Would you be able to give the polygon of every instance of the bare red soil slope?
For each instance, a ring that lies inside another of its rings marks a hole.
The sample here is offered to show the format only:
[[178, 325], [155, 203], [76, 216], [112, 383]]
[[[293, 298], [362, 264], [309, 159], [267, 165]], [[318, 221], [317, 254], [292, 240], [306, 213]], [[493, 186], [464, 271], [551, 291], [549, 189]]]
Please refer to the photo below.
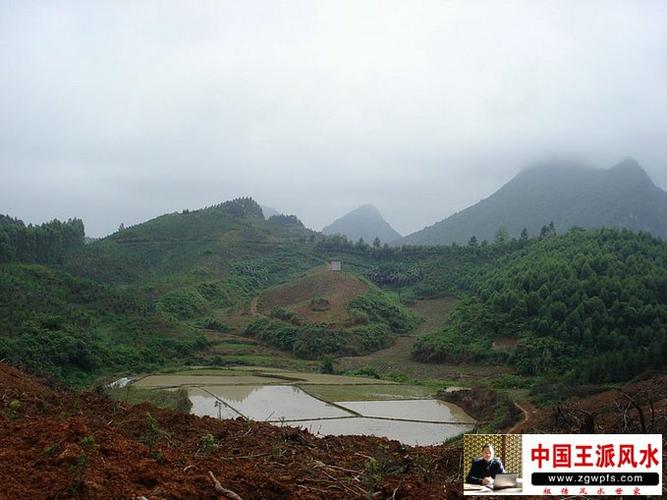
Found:
[[302, 430], [240, 420], [222, 421], [158, 409], [148, 405], [129, 406], [94, 393], [77, 394], [56, 389], [5, 364], [0, 364], [0, 498], [150, 498], [234, 498], [230, 495], [216, 491], [209, 470], [224, 488], [243, 498], [458, 498], [461, 493], [459, 476], [461, 453], [459, 445], [416, 448], [405, 447], [394, 441], [369, 437], [316, 437]]

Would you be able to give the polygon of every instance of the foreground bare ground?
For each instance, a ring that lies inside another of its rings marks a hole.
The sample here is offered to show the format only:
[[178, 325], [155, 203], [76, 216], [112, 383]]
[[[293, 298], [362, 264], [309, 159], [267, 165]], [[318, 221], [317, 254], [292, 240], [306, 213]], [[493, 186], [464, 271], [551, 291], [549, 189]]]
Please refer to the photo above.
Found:
[[[0, 363], [0, 498], [136, 498], [161, 499], [184, 498], [257, 498], [284, 499], [346, 498], [421, 499], [461, 497], [462, 448], [459, 443], [429, 447], [409, 447], [381, 438], [354, 436], [317, 438], [305, 431], [236, 419], [223, 421], [154, 408], [148, 404], [129, 406], [95, 393], [76, 394], [45, 383], [10, 366]], [[667, 376], [659, 376], [582, 400], [573, 399], [555, 407], [537, 410], [519, 431], [525, 432], [644, 432], [665, 433], [667, 429]]]
[[239, 420], [222, 421], [158, 409], [147, 405], [128, 406], [93, 393], [76, 394], [56, 389], [5, 364], [0, 364], [0, 498], [140, 498], [234, 498], [232, 494], [217, 492], [209, 470], [224, 488], [243, 498], [453, 498], [460, 496], [459, 476], [461, 451], [458, 446], [411, 448], [386, 439], [356, 436], [319, 438], [301, 430]]

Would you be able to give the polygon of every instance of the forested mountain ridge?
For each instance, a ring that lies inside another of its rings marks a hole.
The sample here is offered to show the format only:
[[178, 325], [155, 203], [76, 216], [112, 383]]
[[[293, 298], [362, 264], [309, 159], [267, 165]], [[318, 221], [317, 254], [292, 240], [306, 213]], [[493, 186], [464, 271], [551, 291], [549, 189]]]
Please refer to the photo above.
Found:
[[574, 226], [585, 228], [616, 227], [649, 232], [658, 237], [667, 238], [667, 193], [655, 185], [635, 160], [628, 159], [607, 170], [593, 169], [577, 163], [567, 162], [550, 162], [524, 170], [489, 197], [433, 225], [398, 240], [394, 244], [440, 245], [454, 242], [465, 244], [474, 236], [478, 242], [485, 240], [492, 241], [500, 228], [505, 228], [510, 237], [518, 237], [525, 227], [530, 236], [539, 235], [541, 226], [553, 221], [557, 232], [563, 232]]
[[84, 245], [84, 225], [78, 218], [64, 223], [54, 221], [38, 226], [26, 226], [19, 220], [4, 215], [0, 219], [0, 357], [42, 373], [48, 373], [73, 384], [86, 383], [96, 376], [111, 371], [152, 369], [166, 362], [185, 362], [208, 345], [201, 333], [202, 327], [216, 325], [207, 315], [212, 308], [227, 307], [247, 300], [260, 290], [294, 273], [320, 263], [298, 253], [310, 233], [292, 216], [265, 221], [259, 206], [250, 198], [241, 198], [199, 210], [168, 214], [129, 228], [123, 228], [109, 237]]
[[383, 243], [388, 243], [402, 237], [384, 219], [378, 210], [370, 204], [366, 204], [356, 209], [337, 219], [329, 225], [322, 229], [322, 234], [329, 235], [339, 234], [354, 242], [362, 239], [367, 243], [371, 243], [377, 238]]
[[152, 282], [179, 282], [193, 283], [225, 277], [232, 271], [233, 262], [241, 258], [261, 257], [285, 246], [297, 246], [311, 238], [314, 233], [304, 227], [294, 216], [274, 216], [265, 221], [261, 207], [252, 198], [239, 198], [199, 210], [186, 210], [163, 215], [143, 223], [120, 230], [110, 236], [87, 245], [71, 255], [65, 263], [65, 269], [74, 274], [105, 282], [129, 284]]

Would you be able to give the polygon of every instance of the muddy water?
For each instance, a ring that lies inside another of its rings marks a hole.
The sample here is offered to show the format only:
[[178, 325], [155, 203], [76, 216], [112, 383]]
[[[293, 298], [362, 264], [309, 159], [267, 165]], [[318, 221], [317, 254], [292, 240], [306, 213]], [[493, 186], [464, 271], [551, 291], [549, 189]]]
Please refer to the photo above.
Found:
[[233, 419], [241, 416], [240, 414], [224, 404], [209, 393], [202, 389], [196, 388], [188, 388], [188, 396], [192, 403], [191, 413], [200, 416], [208, 416], [223, 419]]
[[[185, 387], [193, 404], [192, 414], [225, 419], [243, 417], [253, 420], [305, 428], [316, 435], [373, 435], [397, 440], [410, 445], [427, 445], [436, 444], [471, 429], [475, 422], [458, 407], [441, 401], [426, 399], [408, 399], [398, 400], [394, 397], [405, 397], [405, 389], [410, 387], [397, 384], [395, 394], [391, 390], [392, 385], [384, 385], [381, 400], [369, 401], [369, 395], [378, 392], [376, 385], [362, 384], [357, 380], [328, 379], [320, 374], [316, 385], [303, 374], [289, 373], [295, 378], [275, 378], [263, 373], [252, 375], [243, 373], [219, 375], [203, 373], [199, 375], [157, 375], [146, 377], [134, 383], [139, 386], [150, 387]], [[305, 390], [331, 401], [348, 397], [345, 401], [330, 403], [312, 396]], [[297, 376], [301, 379], [304, 390], [292, 384]], [[323, 387], [336, 388], [332, 383], [341, 388], [323, 391]], [[356, 395], [360, 400], [354, 401]]]
[[370, 435], [397, 440], [404, 444], [425, 446], [430, 445], [440, 444], [447, 439], [472, 429], [472, 425], [454, 424], [438, 424], [422, 422], [395, 421], [370, 418], [358, 418], [324, 420], [301, 422], [289, 422], [284, 425], [300, 427], [308, 430], [312, 433], [318, 435]]
[[212, 386], [206, 387], [212, 399], [217, 398], [232, 407], [244, 416], [253, 420], [264, 421], [273, 421], [301, 419], [343, 417], [351, 416], [352, 413], [314, 398], [295, 386], [283, 385], [265, 385], [263, 386]]
[[297, 387], [288, 385], [256, 385], [224, 386], [217, 385], [198, 388], [189, 388], [188, 393], [193, 403], [192, 413], [222, 418], [235, 418], [240, 415], [256, 421], [267, 421], [280, 425], [286, 425], [304, 428], [317, 435], [341, 435], [350, 434], [379, 436], [397, 440], [410, 445], [426, 445], [437, 444], [472, 428], [473, 422], [463, 411], [456, 407], [440, 401], [431, 400], [365, 401], [343, 402], [331, 404], [316, 399]]
[[457, 407], [438, 400], [426, 400], [382, 401], [369, 401], [337, 402], [338, 405], [354, 411], [365, 416], [372, 417], [384, 417], [406, 419], [419, 421], [444, 422], [471, 422], [471, 419], [461, 409]]

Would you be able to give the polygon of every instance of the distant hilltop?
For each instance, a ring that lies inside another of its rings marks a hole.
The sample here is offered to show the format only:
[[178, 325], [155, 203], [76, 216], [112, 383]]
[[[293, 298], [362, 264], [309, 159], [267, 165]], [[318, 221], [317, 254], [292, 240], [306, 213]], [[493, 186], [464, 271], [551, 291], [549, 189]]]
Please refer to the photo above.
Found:
[[580, 163], [557, 161], [546, 162], [524, 170], [489, 197], [443, 220], [394, 242], [398, 245], [408, 244], [417, 245], [467, 244], [473, 236], [480, 242], [484, 240], [493, 241], [500, 228], [504, 228], [508, 237], [518, 237], [524, 228], [530, 236], [538, 235], [543, 226], [553, 222], [557, 232], [564, 232], [574, 226], [585, 228], [614, 227], [649, 232], [658, 237], [667, 238], [667, 193], [655, 185], [638, 163], [632, 159], [627, 159], [606, 170], [594, 169]]
[[379, 238], [382, 243], [389, 243], [401, 237], [400, 233], [394, 230], [384, 219], [376, 207], [369, 204], [365, 204], [341, 217], [322, 229], [323, 234], [328, 235], [339, 234], [345, 236], [348, 240], [357, 242], [360, 238], [371, 244], [375, 238]]

